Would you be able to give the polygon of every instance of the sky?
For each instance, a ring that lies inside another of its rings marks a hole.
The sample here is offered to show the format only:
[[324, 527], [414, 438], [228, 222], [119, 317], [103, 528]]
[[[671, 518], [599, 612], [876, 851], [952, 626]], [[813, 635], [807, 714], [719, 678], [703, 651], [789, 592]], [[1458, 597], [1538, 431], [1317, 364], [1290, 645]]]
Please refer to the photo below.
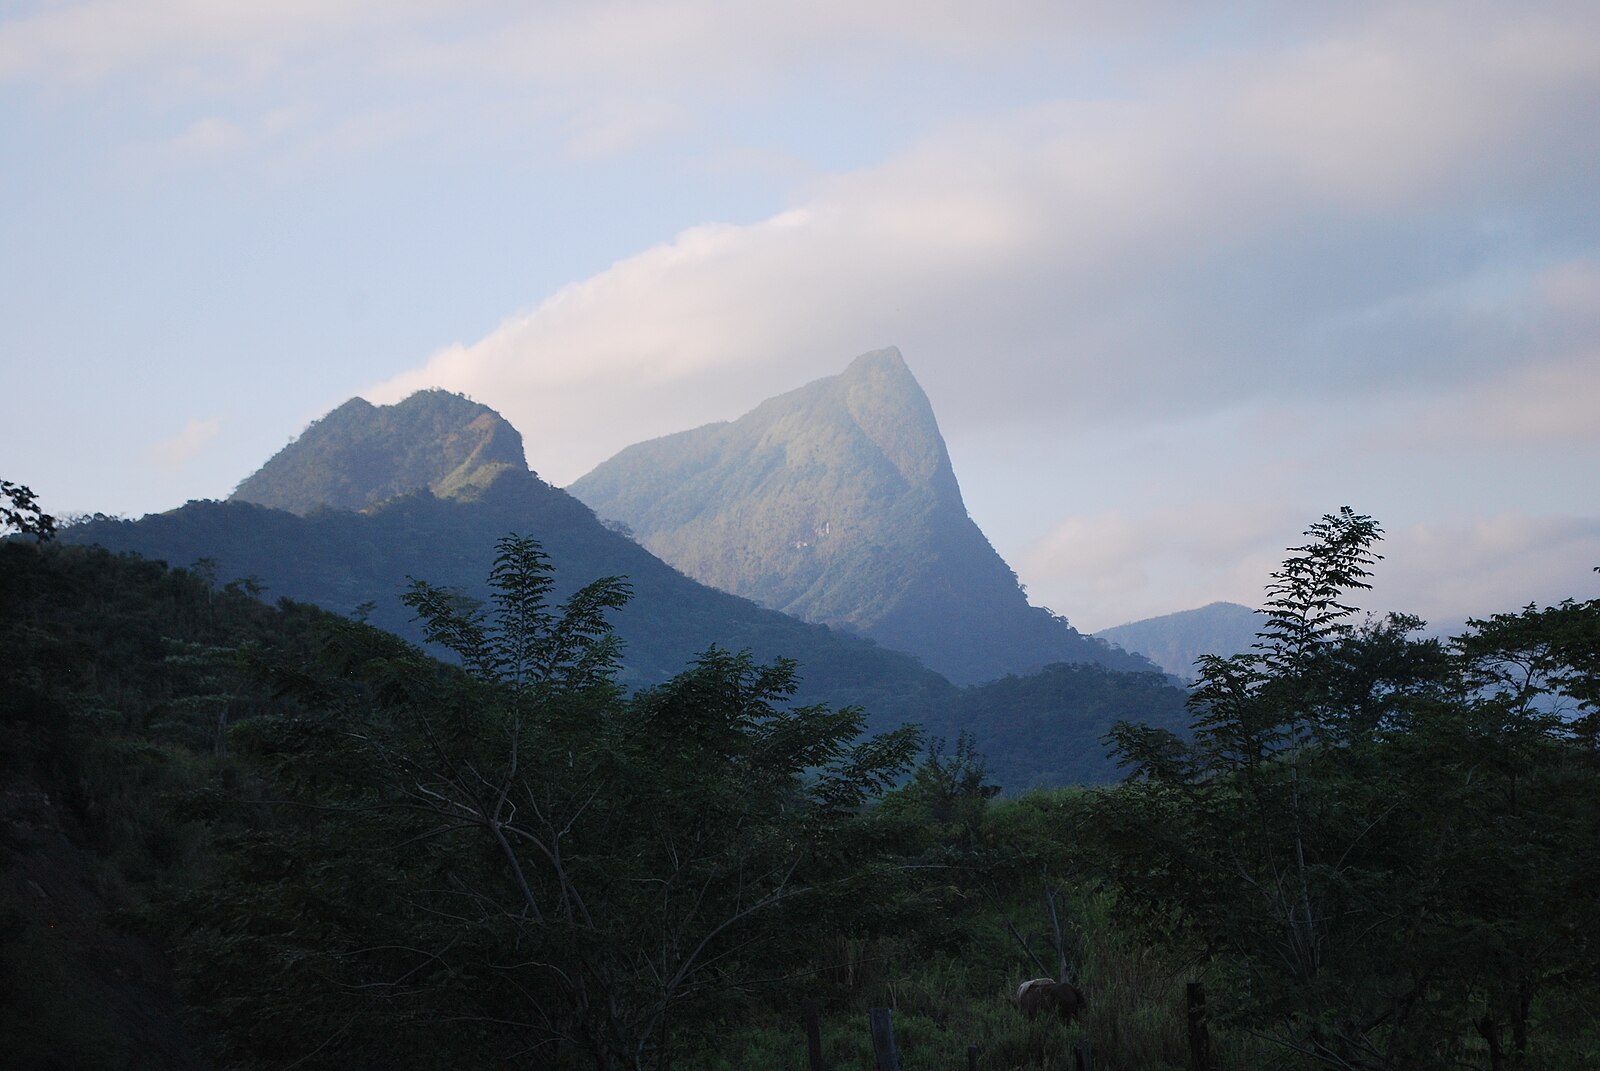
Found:
[[1368, 609], [1416, 612], [1440, 627], [1527, 604], [1600, 593], [1600, 3], [1401, 0], [1309, 5], [1152, 0], [513, 2], [482, 0], [12, 0], [0, 6], [0, 352], [6, 388], [0, 475], [32, 487], [50, 512], [140, 515], [229, 492], [309, 422], [355, 394], [385, 403], [439, 385], [495, 407], [520, 429], [534, 470], [563, 486], [629, 443], [741, 414], [765, 398], [840, 371], [859, 353], [897, 345], [933, 403], [970, 511], [1031, 594], [1086, 631], [1222, 599], [1255, 605], [1271, 570], [1310, 522], [1347, 504], [1378, 519], [1387, 533]]

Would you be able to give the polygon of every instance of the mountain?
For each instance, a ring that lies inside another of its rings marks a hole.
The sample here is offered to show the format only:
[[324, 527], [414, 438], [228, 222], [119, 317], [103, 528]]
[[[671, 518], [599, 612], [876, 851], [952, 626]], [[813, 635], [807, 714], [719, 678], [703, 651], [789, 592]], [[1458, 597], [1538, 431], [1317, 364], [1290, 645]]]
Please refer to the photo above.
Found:
[[761, 660], [790, 656], [801, 663], [803, 700], [864, 705], [873, 715], [873, 731], [944, 709], [954, 688], [904, 654], [757, 606], [750, 601], [703, 586], [665, 565], [638, 544], [602, 526], [586, 506], [527, 471], [506, 466], [469, 493], [441, 499], [426, 488], [391, 498], [360, 512], [329, 508], [299, 514], [242, 501], [200, 501], [135, 521], [98, 520], [69, 527], [60, 536], [63, 542], [96, 544], [180, 565], [201, 562], [221, 581], [238, 580], [345, 615], [365, 616], [369, 622], [421, 643], [422, 633], [398, 598], [414, 576], [483, 600], [498, 538], [513, 532], [538, 538], [555, 565], [558, 599], [599, 576], [627, 576], [636, 597], [613, 618], [625, 647], [623, 681], [632, 687], [658, 683], [681, 671], [712, 643], [733, 650], [748, 648]]
[[696, 579], [798, 617], [855, 631], [891, 648], [910, 652], [953, 681], [969, 684], [1058, 662], [1095, 662], [1134, 672], [1154, 668], [1142, 659], [1083, 636], [1049, 611], [1030, 606], [1015, 576], [968, 515], [932, 407], [896, 348], [861, 355], [842, 373], [769, 400], [736, 421], [714, 424], [628, 447], [568, 488], [601, 516], [624, 524], [652, 552]]
[[[590, 507], [541, 480], [521, 462], [520, 436], [493, 411], [454, 395], [430, 390], [393, 406], [372, 406], [358, 398], [323, 418], [266, 464], [228, 502], [200, 501], [133, 521], [101, 518], [65, 527], [58, 538], [63, 544], [96, 544], [193, 569], [225, 592], [257, 590], [358, 617], [420, 643], [423, 635], [398, 597], [414, 576], [483, 600], [498, 538], [513, 532], [539, 539], [555, 569], [558, 600], [602, 575], [628, 577], [635, 598], [612, 618], [624, 646], [621, 682], [632, 688], [659, 683], [683, 670], [710, 645], [752, 652], [758, 659], [793, 658], [802, 682], [796, 701], [862, 706], [874, 732], [914, 720], [935, 737], [973, 731], [994, 779], [1011, 790], [1068, 779], [1099, 783], [1117, 777], [1100, 740], [1113, 715], [1182, 729], [1167, 680], [1152, 672], [1128, 675], [1085, 666], [1050, 666], [1034, 676], [1004, 678], [984, 687], [959, 689], [912, 657], [859, 636], [804, 621], [696, 582], [598, 520]], [[1014, 588], [1015, 580], [984, 542], [981, 546]], [[1066, 626], [1022, 603], [1024, 609], [1058, 629]], [[245, 500], [270, 495], [287, 509]], [[976, 628], [969, 616], [951, 627]], [[357, 511], [339, 503], [372, 503]]]
[[426, 488], [442, 497], [477, 494], [501, 472], [527, 470], [521, 435], [494, 410], [445, 390], [419, 391], [396, 405], [378, 407], [357, 396], [310, 425], [301, 435], [240, 484], [230, 498], [302, 514], [324, 507], [359, 510], [405, 492]]
[[1147, 657], [1167, 672], [1183, 680], [1195, 679], [1195, 661], [1204, 653], [1228, 656], [1248, 650], [1256, 639], [1261, 623], [1260, 615], [1246, 606], [1226, 602], [1216, 602], [1199, 608], [1132, 622], [1097, 632], [1096, 637]]

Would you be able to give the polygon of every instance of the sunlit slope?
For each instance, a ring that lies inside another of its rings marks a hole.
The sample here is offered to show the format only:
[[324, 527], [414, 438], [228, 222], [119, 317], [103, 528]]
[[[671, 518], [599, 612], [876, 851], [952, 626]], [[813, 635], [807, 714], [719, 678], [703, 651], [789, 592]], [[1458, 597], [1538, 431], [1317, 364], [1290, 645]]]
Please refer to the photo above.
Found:
[[475, 495], [502, 470], [527, 470], [521, 435], [494, 410], [442, 389], [417, 392], [394, 406], [377, 406], [355, 397], [320, 419], [238, 486], [231, 498], [304, 514], [321, 507], [361, 509], [402, 493], [425, 488], [442, 497]]
[[886, 646], [917, 654], [930, 667], [963, 684], [1033, 670], [1052, 662], [1096, 662], [1120, 669], [1149, 670], [1149, 663], [1080, 635], [1064, 621], [1028, 603], [1015, 575], [968, 516], [932, 407], [897, 350], [890, 348], [857, 358], [845, 372], [770, 400], [734, 422], [711, 425], [628, 447], [569, 488], [602, 517], [624, 522], [650, 551], [697, 579], [799, 617], [854, 630]]

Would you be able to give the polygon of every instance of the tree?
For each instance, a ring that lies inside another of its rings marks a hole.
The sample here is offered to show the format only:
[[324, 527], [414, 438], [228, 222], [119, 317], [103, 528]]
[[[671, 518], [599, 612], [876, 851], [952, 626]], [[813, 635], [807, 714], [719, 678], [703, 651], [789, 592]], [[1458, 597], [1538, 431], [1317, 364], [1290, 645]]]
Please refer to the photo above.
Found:
[[[304, 715], [239, 728], [254, 754], [274, 763], [279, 787], [323, 812], [316, 826], [295, 833], [304, 861], [330, 877], [319, 947], [303, 946], [304, 917], [255, 952], [276, 963], [313, 964], [301, 973], [354, 1016], [386, 1024], [364, 1038], [449, 1020], [471, 1028], [434, 1044], [479, 1046], [495, 1056], [552, 1068], [580, 1061], [601, 1069], [665, 1066], [674, 1038], [715, 1013], [714, 997], [755, 977], [783, 973], [772, 958], [831, 879], [826, 861], [864, 803], [890, 786], [910, 764], [918, 742], [911, 728], [859, 741], [860, 710], [786, 705], [795, 688], [795, 667], [712, 648], [673, 681], [628, 698], [615, 681], [617, 646], [606, 617], [629, 597], [623, 580], [602, 578], [553, 608], [551, 564], [534, 541], [510, 536], [499, 543], [488, 610], [420, 581], [405, 595], [433, 641], [459, 657], [459, 669], [445, 669], [393, 638], [348, 622], [329, 637], [326, 665], [316, 672], [280, 668], [278, 678], [305, 705]], [[308, 1061], [338, 1064], [353, 1034], [338, 1014]], [[334, 820], [344, 856], [365, 855], [358, 879], [332, 845], [309, 845]]]
[[1415, 637], [1421, 620], [1398, 614], [1351, 626], [1347, 592], [1364, 586], [1380, 529], [1346, 508], [1319, 521], [1271, 579], [1265, 625], [1254, 651], [1232, 658], [1206, 658], [1193, 698], [1194, 742], [1138, 726], [1119, 726], [1111, 738], [1136, 779], [1102, 801], [1100, 827], [1118, 831], [1105, 847], [1126, 896], [1150, 923], [1171, 926], [1234, 983], [1223, 1006], [1235, 1022], [1330, 1068], [1456, 1067], [1476, 1034], [1494, 1071], [1526, 1058], [1539, 997], [1592, 981], [1593, 852], [1600, 785], [1588, 732], [1594, 717], [1600, 604], [1571, 605], [1494, 617], [1447, 644]]
[[40, 543], [54, 538], [57, 525], [54, 517], [43, 512], [38, 504], [36, 494], [28, 487], [5, 480], [0, 480], [0, 499], [5, 500], [0, 506], [0, 529], [10, 529], [22, 534], [33, 535]]

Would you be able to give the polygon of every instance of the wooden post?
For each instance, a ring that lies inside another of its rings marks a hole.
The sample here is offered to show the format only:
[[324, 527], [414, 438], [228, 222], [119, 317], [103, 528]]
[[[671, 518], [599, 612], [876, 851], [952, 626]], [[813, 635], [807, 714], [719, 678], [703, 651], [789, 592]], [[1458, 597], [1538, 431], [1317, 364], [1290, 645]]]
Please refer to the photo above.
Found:
[[823, 1054], [820, 1030], [820, 1017], [818, 1005], [814, 1002], [807, 1002], [804, 1008], [804, 1026], [807, 1037], [809, 1071], [826, 1071], [823, 1060]]
[[900, 1071], [900, 1063], [894, 1040], [891, 1009], [884, 1007], [869, 1009], [869, 1025], [874, 1050], [876, 1071]]
[[979, 1046], [974, 1045], [967, 1047], [967, 1067], [968, 1071], [977, 1071], [978, 1065]]
[[1093, 1053], [1092, 1046], [1088, 1039], [1080, 1039], [1074, 1049], [1074, 1071], [1093, 1071]]
[[1214, 1071], [1215, 1064], [1209, 1038], [1203, 985], [1199, 982], [1189, 982], [1186, 988], [1188, 1033], [1191, 1071]]

